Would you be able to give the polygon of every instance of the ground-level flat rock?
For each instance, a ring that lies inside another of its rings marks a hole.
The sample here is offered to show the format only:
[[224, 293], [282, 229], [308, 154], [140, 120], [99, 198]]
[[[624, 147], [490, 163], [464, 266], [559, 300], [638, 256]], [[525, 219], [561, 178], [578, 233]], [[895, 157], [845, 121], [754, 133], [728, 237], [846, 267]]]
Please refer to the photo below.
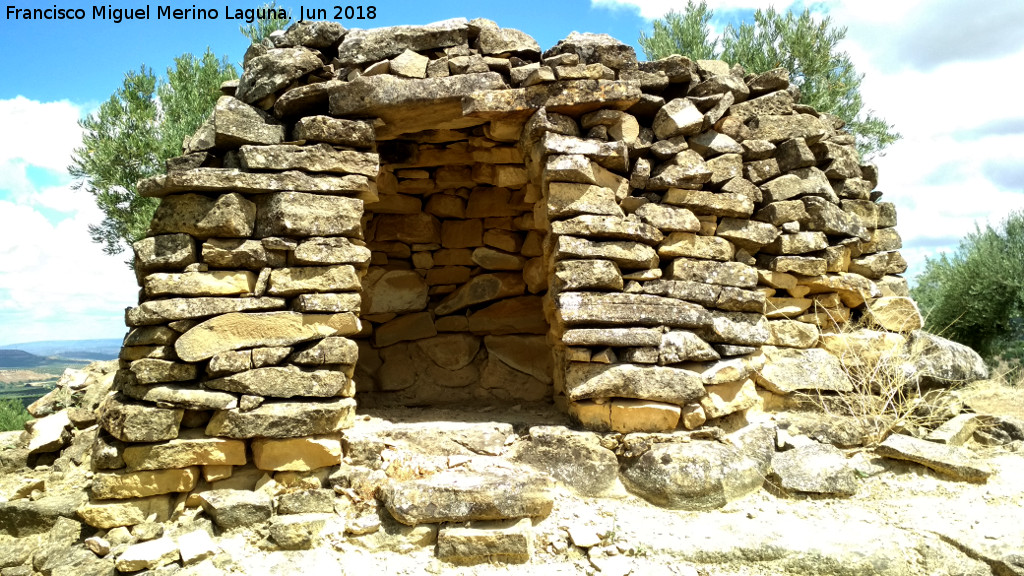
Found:
[[959, 480], [975, 482], [983, 482], [993, 473], [988, 465], [980, 461], [975, 453], [964, 447], [945, 445], [900, 434], [892, 434], [876, 449], [876, 453], [882, 456], [895, 459], [912, 461]]
[[180, 192], [209, 192], [228, 191], [249, 194], [275, 193], [284, 190], [300, 192], [350, 196], [356, 196], [370, 191], [368, 177], [361, 175], [336, 176], [332, 175], [311, 175], [295, 170], [279, 172], [256, 173], [223, 168], [196, 168], [191, 170], [175, 172], [165, 175], [152, 177], [140, 182], [139, 189], [140, 195], [151, 197], [161, 197]]
[[383, 488], [381, 496], [384, 504], [395, 519], [407, 525], [443, 522], [463, 522], [473, 520], [496, 520], [547, 516], [553, 505], [552, 479], [547, 475], [525, 469], [507, 470], [494, 468], [487, 471], [472, 471], [456, 469], [441, 472], [425, 478], [405, 481], [391, 481]]
[[197, 298], [176, 298], [148, 301], [126, 311], [126, 324], [133, 327], [159, 324], [181, 320], [191, 320], [235, 312], [282, 309], [285, 307], [285, 300], [281, 298], [260, 297], [256, 298], [201, 297]]
[[107, 501], [99, 501], [87, 503], [77, 509], [77, 515], [89, 525], [95, 528], [108, 529], [120, 526], [133, 526], [143, 522], [152, 515], [159, 522], [167, 521], [173, 510], [173, 501], [170, 495], [158, 495], [153, 497]]
[[190, 429], [181, 433], [177, 438], [163, 443], [149, 444], [133, 444], [126, 447], [122, 455], [129, 471], [171, 469], [202, 465], [244, 465], [246, 461], [246, 447], [243, 441], [211, 437], [206, 437], [200, 430]]
[[607, 398], [614, 397], [644, 399], [683, 405], [700, 399], [705, 393], [703, 381], [700, 374], [690, 370], [668, 366], [654, 366], [627, 364], [605, 364], [572, 362], [566, 368], [565, 383], [566, 395], [573, 401], [595, 398]]
[[292, 401], [284, 402], [265, 402], [255, 409], [244, 412], [236, 410], [219, 411], [214, 414], [206, 428], [206, 435], [233, 438], [252, 438], [256, 437], [287, 438], [334, 433], [351, 426], [355, 415], [355, 401], [349, 397], [311, 402]]
[[115, 566], [119, 572], [133, 572], [145, 569], [154, 569], [177, 561], [180, 557], [178, 548], [173, 538], [164, 537], [134, 544], [125, 549], [117, 559]]
[[663, 325], [672, 327], [689, 328], [707, 325], [711, 320], [707, 312], [702, 306], [675, 299], [646, 294], [575, 292], [567, 292], [557, 295], [556, 305], [558, 317], [566, 325], [578, 325], [582, 324], [599, 325]]
[[437, 558], [446, 562], [458, 565], [468, 565], [490, 563], [524, 563], [529, 561], [533, 554], [534, 546], [534, 537], [531, 519], [524, 518], [519, 520], [491, 521], [477, 521], [462, 525], [447, 526], [440, 529], [438, 535]]
[[622, 480], [628, 489], [656, 505], [679, 509], [694, 510], [707, 510], [717, 508], [759, 489], [764, 481], [762, 466], [758, 461], [745, 455], [741, 450], [729, 445], [707, 441], [657, 444], [634, 461], [625, 465], [622, 471]]
[[210, 388], [232, 392], [267, 397], [290, 398], [295, 396], [314, 397], [332, 397], [342, 395], [351, 395], [350, 380], [344, 372], [329, 370], [305, 371], [293, 366], [272, 366], [253, 369], [203, 383]]
[[777, 453], [772, 459], [773, 472], [768, 481], [773, 483], [785, 493], [795, 493], [830, 494], [846, 496], [854, 494], [857, 489], [857, 479], [854, 469], [848, 462], [843, 452], [833, 446], [814, 443], [784, 452]]
[[817, 348], [808, 349], [780, 348], [765, 346], [763, 350], [767, 358], [767, 364], [755, 375], [759, 385], [777, 394], [786, 394], [799, 390], [811, 390], [845, 392], [852, 391], [853, 385], [837, 357], [823, 349]]
[[255, 526], [270, 519], [273, 511], [273, 503], [271, 498], [267, 493], [244, 490], [220, 489], [203, 492], [200, 497], [204, 511], [209, 514], [217, 525], [224, 529], [229, 529], [246, 526]]
[[207, 359], [221, 352], [264, 346], [286, 346], [329, 336], [353, 334], [358, 331], [358, 322], [351, 313], [327, 314], [303, 314], [295, 312], [271, 312], [267, 313], [230, 313], [215, 317], [194, 327], [180, 336], [175, 344], [175, 351], [182, 360], [193, 362]]
[[512, 459], [532, 467], [549, 475], [579, 494], [587, 496], [598, 496], [615, 488], [618, 476], [618, 461], [613, 452], [601, 446], [599, 436], [591, 432], [578, 432], [555, 426], [536, 426], [530, 428], [528, 440], [517, 447]]

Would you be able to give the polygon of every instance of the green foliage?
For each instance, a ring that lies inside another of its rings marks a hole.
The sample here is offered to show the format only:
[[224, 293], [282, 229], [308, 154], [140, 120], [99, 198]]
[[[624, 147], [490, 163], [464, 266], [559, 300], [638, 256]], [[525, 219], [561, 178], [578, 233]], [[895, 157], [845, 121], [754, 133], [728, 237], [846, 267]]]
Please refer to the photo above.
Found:
[[703, 1], [698, 5], [692, 0], [688, 0], [686, 10], [682, 13], [671, 11], [666, 15], [664, 20], [655, 20], [653, 24], [654, 30], [650, 37], [641, 31], [639, 42], [649, 60], [654, 60], [673, 54], [685, 55], [693, 59], [716, 59], [719, 54], [716, 47], [718, 42], [712, 38], [708, 24], [713, 13]]
[[[249, 25], [240, 26], [239, 30], [245, 37], [249, 38], [252, 44], [259, 44], [274, 31], [286, 29], [291, 23], [291, 18], [283, 19], [274, 17], [267, 19], [260, 19]], [[279, 9], [275, 1], [261, 5], [257, 10], [274, 10]]]
[[714, 15], [704, 0], [697, 4], [689, 0], [683, 13], [671, 12], [664, 19], [654, 21], [654, 33], [649, 37], [642, 33], [639, 41], [648, 59], [658, 59], [676, 53], [695, 59], [718, 59], [742, 65], [748, 73], [761, 73], [781, 66], [791, 71], [791, 82], [800, 88], [801, 102], [842, 119], [855, 137], [862, 156], [869, 157], [879, 153], [901, 137], [890, 124], [870, 110], [865, 111], [860, 91], [863, 76], [857, 73], [847, 53], [838, 50], [838, 43], [846, 37], [846, 27], [833, 27], [830, 17], [816, 20], [807, 9], [798, 15], [788, 11], [783, 14], [771, 8], [755, 11], [753, 23], [728, 24], [720, 38], [711, 38], [708, 23]]
[[1024, 335], [1024, 212], [1014, 212], [996, 228], [987, 226], [966, 236], [952, 255], [929, 258], [912, 292], [926, 318], [926, 328], [974, 348], [987, 357], [1019, 357], [1024, 349], [1022, 342]]
[[167, 69], [167, 78], [158, 78], [145, 66], [127, 73], [121, 87], [92, 115], [78, 122], [84, 131], [81, 147], [75, 149], [69, 172], [78, 181], [76, 186], [92, 194], [105, 216], [101, 224], [89, 227], [93, 241], [102, 244], [107, 254], [121, 253], [125, 246], [143, 237], [157, 204], [155, 199], [141, 197], [136, 192], [136, 184], [139, 180], [164, 172], [164, 161], [181, 153], [183, 140], [195, 132], [209, 114], [220, 94], [219, 87], [223, 81], [237, 77], [237, 72], [226, 58], [217, 59], [208, 49], [200, 59], [188, 53], [175, 59], [174, 66]]
[[26, 422], [32, 419], [31, 415], [27, 411], [20, 400], [14, 399], [5, 399], [0, 401], [0, 431], [6, 431], [23, 430]]

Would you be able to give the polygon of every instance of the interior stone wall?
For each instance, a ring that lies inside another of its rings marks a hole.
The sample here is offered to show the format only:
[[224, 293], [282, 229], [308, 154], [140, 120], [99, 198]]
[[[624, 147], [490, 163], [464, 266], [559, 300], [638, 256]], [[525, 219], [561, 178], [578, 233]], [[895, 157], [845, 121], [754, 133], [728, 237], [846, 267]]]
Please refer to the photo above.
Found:
[[[870, 355], [901, 348], [922, 320], [906, 289], [894, 207], [880, 198], [875, 167], [862, 163], [840, 120], [802, 105], [785, 69], [750, 75], [736, 65], [676, 57], [639, 63], [632, 48], [606, 36], [575, 33], [544, 53], [530, 36], [483, 20], [459, 20], [424, 26], [349, 31], [334, 23], [304, 22], [249, 50], [240, 81], [227, 83], [213, 113], [162, 175], [139, 183], [140, 194], [160, 200], [146, 238], [134, 244], [141, 302], [126, 313], [127, 334], [115, 388], [101, 408], [92, 497], [102, 501], [254, 485], [259, 473], [287, 482], [319, 478], [341, 461], [343, 437], [360, 403], [398, 405], [549, 402], [592, 431], [671, 431], [752, 418], [802, 393], [830, 396], [855, 393], [849, 370]], [[850, 332], [851, 321], [871, 328]]]

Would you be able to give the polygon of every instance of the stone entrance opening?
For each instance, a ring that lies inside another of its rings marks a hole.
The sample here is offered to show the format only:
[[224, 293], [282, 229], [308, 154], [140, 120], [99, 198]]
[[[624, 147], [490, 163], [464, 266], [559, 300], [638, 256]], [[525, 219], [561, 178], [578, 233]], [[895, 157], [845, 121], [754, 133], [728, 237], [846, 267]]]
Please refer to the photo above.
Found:
[[364, 236], [373, 256], [362, 282], [362, 319], [364, 323], [355, 375], [359, 403], [364, 406], [394, 405], [501, 404], [552, 400], [552, 358], [542, 300], [548, 284], [542, 263], [544, 234], [533, 217], [535, 199], [518, 142], [519, 130], [507, 129], [503, 135], [486, 123], [474, 127], [429, 130], [398, 134], [377, 143], [381, 166], [377, 181], [379, 201], [366, 205]]

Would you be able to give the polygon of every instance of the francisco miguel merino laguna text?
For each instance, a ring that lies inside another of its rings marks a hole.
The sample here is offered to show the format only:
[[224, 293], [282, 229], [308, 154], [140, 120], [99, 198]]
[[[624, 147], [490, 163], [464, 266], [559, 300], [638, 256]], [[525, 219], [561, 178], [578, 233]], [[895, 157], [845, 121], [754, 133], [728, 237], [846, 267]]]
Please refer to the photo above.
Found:
[[[124, 20], [151, 20], [151, 6], [132, 8], [116, 8], [111, 5], [91, 7], [91, 12], [81, 8], [59, 8], [56, 4], [51, 8], [20, 8], [8, 5], [6, 11], [6, 20], [84, 20], [91, 15], [91, 20], [109, 20], [119, 24]], [[156, 20], [218, 20], [221, 16], [221, 12], [214, 8], [199, 8], [194, 5], [190, 8], [182, 9], [168, 5], [156, 7]], [[289, 19], [287, 12], [284, 8], [261, 8], [235, 9], [225, 6], [222, 17], [226, 20], [236, 20], [252, 23], [258, 20], [274, 18]]]

